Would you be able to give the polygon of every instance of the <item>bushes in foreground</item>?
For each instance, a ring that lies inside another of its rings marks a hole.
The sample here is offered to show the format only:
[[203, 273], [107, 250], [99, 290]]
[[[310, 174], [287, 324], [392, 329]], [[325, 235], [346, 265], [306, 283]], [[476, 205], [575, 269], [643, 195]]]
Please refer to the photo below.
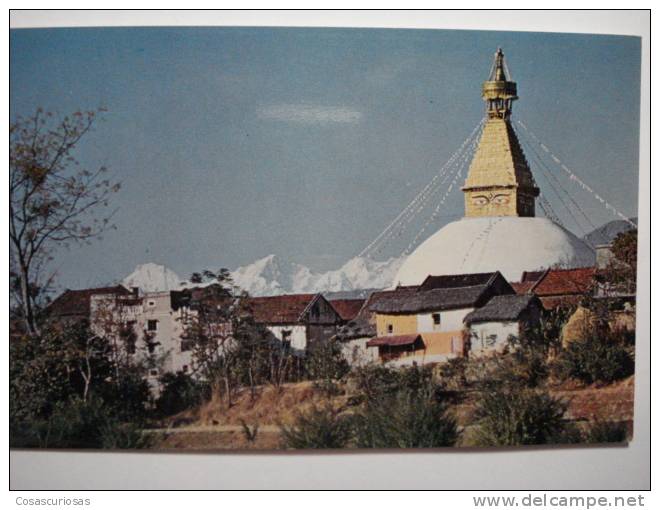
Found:
[[610, 422], [596, 421], [585, 432], [583, 440], [586, 443], [598, 444], [603, 443], [616, 443], [625, 442], [627, 439], [627, 430], [625, 424], [621, 422]]
[[161, 392], [156, 402], [156, 410], [159, 416], [170, 416], [199, 405], [204, 400], [210, 398], [210, 389], [204, 384], [185, 373], [181, 372], [175, 373], [166, 373], [159, 379], [162, 387]]
[[352, 435], [352, 430], [350, 417], [341, 414], [330, 406], [314, 407], [306, 412], [298, 414], [293, 426], [280, 425], [283, 446], [287, 448], [302, 449], [343, 448], [347, 447]]
[[377, 401], [368, 401], [360, 412], [354, 418], [355, 445], [360, 448], [426, 448], [452, 446], [456, 443], [458, 436], [456, 419], [448, 413], [446, 404], [435, 395], [424, 391], [418, 393], [404, 390]]
[[458, 438], [456, 420], [449, 413], [439, 387], [433, 381], [430, 368], [414, 368], [394, 370], [382, 367], [367, 367], [357, 372], [358, 397], [354, 400], [358, 405], [353, 413], [342, 413], [330, 407], [314, 408], [299, 416], [291, 427], [281, 427], [284, 448], [340, 448], [351, 446], [362, 448], [415, 448], [453, 446]]
[[75, 448], [134, 448], [146, 445], [139, 431], [147, 418], [150, 394], [143, 376], [144, 366], [125, 362], [114, 354], [109, 341], [94, 334], [85, 322], [70, 324], [53, 321], [42, 324], [40, 336], [27, 336], [10, 344], [10, 447]]
[[586, 384], [599, 383], [611, 383], [634, 374], [634, 359], [622, 341], [611, 334], [602, 334], [589, 336], [587, 339], [570, 343], [557, 359], [555, 368], [561, 379], [571, 377], [579, 380]]
[[101, 398], [91, 396], [86, 400], [75, 397], [66, 402], [59, 403], [48, 417], [20, 421], [12, 420], [10, 424], [11, 447], [67, 448], [94, 448], [99, 449], [144, 448], [149, 446], [149, 438], [142, 433], [137, 423], [120, 423], [115, 409], [105, 403]]
[[563, 435], [568, 432], [564, 418], [566, 404], [545, 392], [528, 388], [521, 388], [509, 386], [483, 391], [477, 402], [475, 416], [478, 424], [477, 435], [477, 443], [481, 446], [527, 445], [559, 442], [567, 442]]

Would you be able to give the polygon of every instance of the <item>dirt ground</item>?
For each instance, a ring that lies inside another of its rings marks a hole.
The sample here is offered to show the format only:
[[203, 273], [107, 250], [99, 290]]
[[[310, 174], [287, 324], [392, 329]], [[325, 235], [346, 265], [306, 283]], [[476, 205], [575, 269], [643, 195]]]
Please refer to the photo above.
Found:
[[280, 448], [280, 438], [279, 427], [264, 427], [259, 430], [254, 441], [248, 441], [240, 427], [213, 426], [209, 427], [193, 427], [151, 432], [158, 435], [153, 449], [164, 450], [202, 450], [206, 451], [215, 450], [275, 450]]
[[[162, 428], [144, 431], [154, 436], [153, 448], [157, 450], [272, 450], [280, 448], [280, 424], [290, 425], [298, 413], [303, 412], [314, 405], [331, 405], [337, 409], [346, 408], [350, 397], [345, 387], [340, 387], [340, 395], [329, 398], [310, 382], [284, 384], [280, 389], [265, 387], [259, 389], [255, 399], [251, 398], [249, 390], [243, 390], [230, 408], [221, 398], [215, 398], [196, 409], [184, 412], [168, 420]], [[633, 419], [634, 376], [605, 387], [581, 387], [568, 384], [550, 390], [551, 394], [565, 399], [568, 404], [567, 418], [580, 425], [594, 420], [626, 422], [630, 427]], [[468, 394], [463, 402], [453, 407], [459, 426], [467, 426], [471, 420], [472, 398]], [[248, 439], [243, 422], [252, 430], [258, 427], [254, 440]], [[470, 429], [468, 425], [464, 439], [468, 437]], [[458, 446], [466, 445], [464, 440]]]

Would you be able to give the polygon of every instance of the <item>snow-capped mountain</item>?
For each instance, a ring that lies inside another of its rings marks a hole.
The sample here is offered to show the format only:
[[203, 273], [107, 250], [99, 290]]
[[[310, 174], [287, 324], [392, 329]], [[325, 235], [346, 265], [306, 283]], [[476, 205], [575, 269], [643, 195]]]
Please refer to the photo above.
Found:
[[[378, 289], [390, 286], [404, 258], [394, 258], [380, 262], [366, 258], [356, 257], [348, 261], [339, 269], [315, 274], [306, 266], [282, 260], [273, 254], [238, 268], [231, 273], [235, 284], [255, 296], [263, 296], [292, 293], [341, 292], [363, 289]], [[133, 273], [125, 278], [122, 283], [128, 287], [138, 287], [145, 292], [149, 292], [181, 289], [190, 285], [171, 270], [162, 265], [147, 263], [138, 266]]]
[[259, 296], [301, 292], [300, 288], [307, 286], [312, 276], [311, 271], [305, 266], [289, 262], [284, 262], [274, 255], [269, 255], [248, 265], [240, 267], [233, 271], [232, 275], [235, 285], [247, 291], [252, 295]]
[[339, 269], [321, 273], [315, 273], [305, 266], [299, 264], [283, 261], [273, 254], [248, 265], [240, 267], [231, 273], [235, 284], [256, 296], [262, 296], [286, 293], [305, 293], [351, 291], [357, 289], [385, 288], [391, 285], [403, 259], [394, 258], [381, 262], [366, 258], [356, 257], [350, 260]]
[[127, 288], [138, 287], [144, 292], [152, 292], [178, 290], [181, 288], [183, 281], [175, 272], [163, 265], [152, 263], [145, 263], [137, 266], [133, 272], [122, 280], [122, 284]]

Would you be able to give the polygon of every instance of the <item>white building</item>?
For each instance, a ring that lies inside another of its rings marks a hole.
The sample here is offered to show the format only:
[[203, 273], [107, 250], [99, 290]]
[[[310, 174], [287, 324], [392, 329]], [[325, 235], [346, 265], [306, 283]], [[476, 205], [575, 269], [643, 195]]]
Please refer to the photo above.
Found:
[[527, 328], [539, 323], [541, 315], [542, 305], [539, 299], [530, 293], [523, 295], [501, 295], [492, 297], [485, 305], [466, 315], [464, 321], [468, 328], [469, 340], [468, 356], [481, 356], [496, 353], [501, 353], [509, 344], [509, 338], [513, 336], [518, 338]]
[[336, 334], [338, 328], [342, 323], [341, 317], [328, 301], [320, 294], [292, 294], [275, 296], [249, 298], [249, 305], [250, 310], [256, 322], [263, 325], [279, 340], [295, 352], [302, 353], [314, 347], [315, 344], [328, 340]]
[[124, 329], [133, 332], [134, 344], [118, 347], [128, 349], [129, 353], [138, 356], [149, 356], [162, 360], [162, 367], [150, 369], [149, 378], [153, 382], [166, 372], [191, 372], [191, 349], [182, 338], [184, 326], [183, 320], [186, 314], [191, 313], [186, 301], [181, 299], [183, 292], [166, 291], [147, 293], [140, 295], [133, 294], [126, 296], [122, 295], [96, 294], [91, 296], [90, 305], [90, 326], [97, 334], [116, 339], [121, 338], [120, 330]]

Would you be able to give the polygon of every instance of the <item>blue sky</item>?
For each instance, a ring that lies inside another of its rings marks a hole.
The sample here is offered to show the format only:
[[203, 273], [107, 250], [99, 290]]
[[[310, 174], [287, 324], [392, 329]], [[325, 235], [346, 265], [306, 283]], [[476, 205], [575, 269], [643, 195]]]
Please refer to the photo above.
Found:
[[[184, 276], [204, 268], [235, 267], [272, 253], [319, 270], [335, 269], [366, 246], [431, 179], [484, 115], [479, 86], [488, 74], [494, 50], [501, 45], [521, 97], [514, 107], [514, 118], [523, 120], [566, 165], [628, 217], [637, 215], [640, 40], [635, 37], [439, 30], [210, 28], [97, 28], [89, 29], [26, 29], [10, 31], [10, 115], [29, 115], [39, 106], [62, 114], [103, 106], [109, 110], [80, 148], [78, 158], [89, 166], [106, 165], [124, 187], [114, 199], [116, 229], [91, 245], [60, 251], [55, 261], [62, 286], [74, 288], [109, 282], [130, 272], [139, 263], [150, 261], [165, 264]], [[559, 173], [563, 187], [572, 192], [595, 226], [615, 218], [599, 203]], [[399, 255], [435, 208], [433, 202], [410, 224], [410, 228], [381, 252], [379, 258]], [[427, 234], [462, 216], [462, 197], [457, 191], [450, 196]], [[546, 181], [529, 153], [534, 174], [565, 225], [579, 235], [583, 233], [544, 186]]]

